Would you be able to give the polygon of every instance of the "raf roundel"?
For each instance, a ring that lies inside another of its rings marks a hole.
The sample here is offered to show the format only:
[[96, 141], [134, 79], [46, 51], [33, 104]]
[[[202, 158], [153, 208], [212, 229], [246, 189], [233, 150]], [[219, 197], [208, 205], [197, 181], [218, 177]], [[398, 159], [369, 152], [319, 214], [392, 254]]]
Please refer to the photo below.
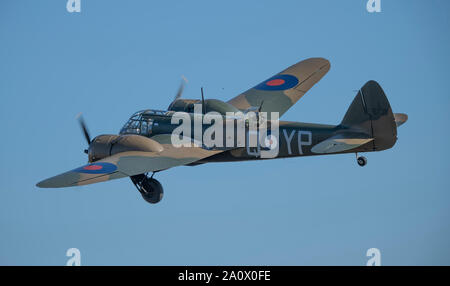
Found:
[[290, 89], [296, 86], [299, 82], [299, 81], [295, 76], [287, 74], [279, 74], [265, 81], [254, 87], [254, 88], [259, 90], [274, 91], [278, 91]]
[[100, 170], [104, 168], [100, 165], [89, 165], [84, 167], [83, 166], [83, 170], [90, 170], [88, 171]]
[[91, 174], [105, 174], [114, 172], [117, 168], [117, 166], [111, 163], [104, 162], [100, 162], [98, 163], [94, 163], [80, 167], [74, 170], [73, 171], [73, 172]]
[[285, 80], [281, 79], [274, 79], [272, 80], [271, 80], [267, 82], [266, 83], [267, 86], [279, 86], [285, 83]]

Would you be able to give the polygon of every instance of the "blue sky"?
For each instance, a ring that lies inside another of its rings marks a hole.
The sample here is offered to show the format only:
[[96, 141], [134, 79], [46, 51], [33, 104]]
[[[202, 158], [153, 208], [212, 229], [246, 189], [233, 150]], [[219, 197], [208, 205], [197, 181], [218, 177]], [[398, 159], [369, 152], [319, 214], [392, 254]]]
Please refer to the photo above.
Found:
[[[63, 265], [67, 262], [66, 249], [74, 247], [80, 249], [82, 265], [365, 265], [367, 248], [380, 248], [382, 265], [450, 265], [449, 155], [448, 68], [450, 62], [449, 1], [382, 1], [382, 13], [368, 14], [365, 1], [104, 1], [82, 0], [82, 13], [66, 12], [66, 1], [25, 1], [7, 0], [0, 3], [0, 118], [3, 126], [0, 153], [0, 265]], [[34, 187], [38, 181], [85, 164], [87, 159], [82, 150], [87, 147], [74, 116], [82, 111], [92, 135], [116, 133], [132, 113], [145, 108], [166, 109], [174, 96], [182, 74], [189, 79], [183, 98], [199, 98], [201, 85], [205, 88], [205, 97], [227, 100], [291, 65], [307, 57], [325, 57], [331, 61], [331, 71], [283, 116], [283, 120], [338, 124], [358, 89], [369, 79], [377, 80], [383, 87], [395, 112], [409, 113], [409, 121], [399, 129], [399, 140], [391, 150], [367, 154], [368, 166], [358, 167], [353, 154], [238, 163], [225, 163], [175, 168], [156, 175], [165, 188], [165, 197], [159, 205], [147, 205], [127, 178], [78, 188], [44, 190]]]

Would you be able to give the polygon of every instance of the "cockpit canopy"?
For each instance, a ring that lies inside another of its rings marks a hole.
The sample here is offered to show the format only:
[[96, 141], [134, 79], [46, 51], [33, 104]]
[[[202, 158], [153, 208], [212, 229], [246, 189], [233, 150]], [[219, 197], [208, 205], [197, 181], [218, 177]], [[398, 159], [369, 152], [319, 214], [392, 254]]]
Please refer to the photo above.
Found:
[[120, 132], [120, 134], [137, 134], [147, 136], [151, 134], [155, 117], [164, 117], [169, 116], [174, 113], [172, 111], [168, 111], [154, 110], [149, 109], [147, 110], [139, 111], [133, 114], [127, 122], [123, 127]]
[[204, 101], [205, 106], [203, 111], [201, 105], [201, 100], [183, 99], [176, 99], [169, 107], [169, 111], [165, 111], [148, 109], [134, 113], [120, 131], [120, 134], [136, 134], [146, 136], [151, 135], [155, 118], [168, 117], [172, 116], [176, 112], [194, 113], [195, 111], [194, 104], [199, 104], [200, 108], [199, 112], [217, 112], [225, 116], [227, 112], [231, 112], [235, 113], [239, 112], [239, 109], [223, 101], [214, 99], [208, 99]]

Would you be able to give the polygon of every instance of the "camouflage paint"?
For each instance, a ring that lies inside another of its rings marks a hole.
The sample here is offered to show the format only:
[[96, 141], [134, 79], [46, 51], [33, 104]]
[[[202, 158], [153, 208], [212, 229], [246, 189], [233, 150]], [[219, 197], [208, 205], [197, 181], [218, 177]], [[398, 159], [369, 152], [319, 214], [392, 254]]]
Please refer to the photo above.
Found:
[[[170, 143], [171, 132], [175, 127], [170, 124], [170, 117], [156, 116], [158, 124], [148, 138], [138, 135], [132, 135], [105, 137], [106, 147], [110, 146], [108, 142], [121, 142], [118, 145], [120, 152], [112, 153], [113, 145], [109, 151], [105, 149], [105, 153], [109, 152], [109, 155], [93, 164], [84, 166], [40, 182], [36, 186], [46, 188], [55, 188], [88, 184], [162, 170], [182, 165], [193, 165], [210, 162], [257, 160], [262, 159], [249, 153], [246, 147], [242, 148], [215, 150], [208, 150], [195, 146], [176, 148]], [[397, 126], [407, 121], [406, 113], [394, 115], [382, 88], [374, 81], [369, 81], [359, 91], [343, 119], [340, 125], [328, 125], [279, 121], [279, 158], [316, 155], [321, 155], [311, 151], [313, 147], [332, 137], [345, 142], [367, 142], [358, 140], [367, 138], [368, 142], [355, 148], [332, 154], [379, 151], [391, 148], [397, 140]], [[328, 72], [330, 65], [326, 59], [314, 58], [299, 62], [251, 89], [225, 103], [211, 99], [210, 109], [218, 108], [222, 111], [244, 110], [254, 107], [261, 107], [261, 112], [279, 112], [281, 116], [294, 104], [317, 82]], [[183, 109], [188, 108], [191, 103], [198, 103], [198, 100], [175, 100], [170, 107]]]

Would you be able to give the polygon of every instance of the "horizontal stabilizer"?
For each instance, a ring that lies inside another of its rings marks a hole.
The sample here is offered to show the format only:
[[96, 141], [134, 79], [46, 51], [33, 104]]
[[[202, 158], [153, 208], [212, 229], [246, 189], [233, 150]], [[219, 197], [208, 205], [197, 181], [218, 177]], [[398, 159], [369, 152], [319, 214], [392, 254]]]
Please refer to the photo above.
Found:
[[344, 134], [338, 134], [317, 144], [311, 148], [312, 153], [323, 154], [341, 152], [353, 149], [360, 146], [372, 141], [375, 138], [369, 138], [368, 136], [361, 134], [348, 134], [342, 133]]
[[395, 122], [397, 126], [398, 127], [405, 123], [408, 119], [408, 115], [403, 113], [394, 113], [394, 116]]

